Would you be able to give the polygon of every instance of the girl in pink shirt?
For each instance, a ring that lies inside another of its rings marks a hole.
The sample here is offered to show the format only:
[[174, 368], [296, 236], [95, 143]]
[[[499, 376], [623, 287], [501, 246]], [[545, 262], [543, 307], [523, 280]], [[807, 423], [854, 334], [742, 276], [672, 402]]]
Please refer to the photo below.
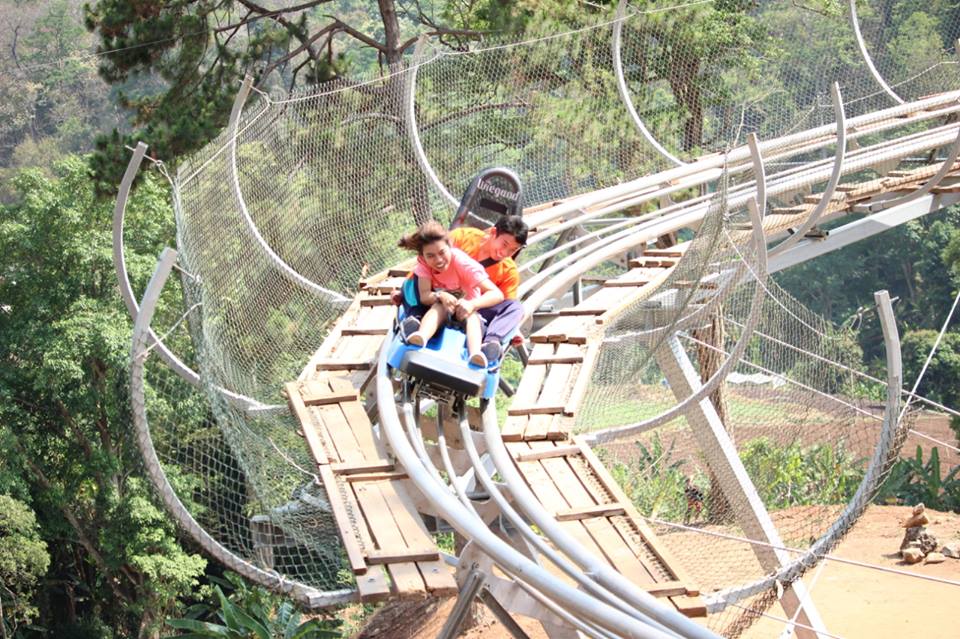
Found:
[[[465, 323], [470, 364], [486, 368], [487, 360], [480, 350], [482, 329], [480, 318], [475, 311], [502, 302], [503, 294], [491, 281], [484, 268], [462, 251], [451, 246], [445, 228], [436, 221], [428, 221], [416, 230], [400, 239], [398, 246], [418, 252], [417, 264], [413, 272], [419, 304], [407, 308], [409, 318], [404, 321], [403, 333], [408, 344], [422, 346], [434, 335], [439, 326], [452, 316]], [[408, 319], [421, 317], [417, 327]]]

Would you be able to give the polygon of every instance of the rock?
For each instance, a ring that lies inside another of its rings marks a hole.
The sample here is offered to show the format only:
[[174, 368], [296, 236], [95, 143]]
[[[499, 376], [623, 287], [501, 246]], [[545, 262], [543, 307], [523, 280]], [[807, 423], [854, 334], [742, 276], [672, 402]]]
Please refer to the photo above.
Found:
[[927, 554], [924, 563], [929, 564], [941, 563], [945, 561], [945, 558], [943, 554], [934, 551]]
[[917, 539], [920, 543], [920, 548], [924, 555], [936, 551], [939, 546], [939, 542], [933, 534], [927, 531], [922, 531]]
[[900, 553], [905, 563], [910, 564], [916, 564], [923, 560], [924, 556], [920, 549], [911, 547], [905, 549]]
[[921, 510], [919, 513], [916, 513], [916, 508], [914, 514], [903, 523], [901, 527], [908, 528], [924, 526], [929, 523], [929, 519], [926, 513]]
[[953, 543], [946, 544], [941, 548], [940, 553], [947, 557], [958, 559], [960, 559], [960, 542], [951, 542]]
[[912, 510], [912, 514], [914, 515], [918, 515], [924, 512], [925, 510], [925, 505], [921, 502], [920, 501]]
[[900, 545], [900, 551], [912, 545], [920, 546], [919, 542], [917, 541], [920, 535], [924, 531], [924, 527], [916, 527], [908, 528]]

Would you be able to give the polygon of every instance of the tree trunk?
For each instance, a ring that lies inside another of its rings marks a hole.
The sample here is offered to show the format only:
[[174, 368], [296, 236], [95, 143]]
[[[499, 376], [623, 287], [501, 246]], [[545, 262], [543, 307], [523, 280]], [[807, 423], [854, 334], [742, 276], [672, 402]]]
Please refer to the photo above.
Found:
[[[694, 338], [706, 344], [697, 346], [697, 355], [701, 380], [705, 384], [716, 372], [722, 363], [725, 334], [721, 306], [711, 316], [707, 326], [693, 331]], [[726, 520], [732, 517], [732, 508], [715, 476], [711, 473], [708, 500], [711, 521]], [[725, 400], [724, 386], [720, 384], [709, 396], [721, 421], [731, 440], [736, 441], [732, 425], [729, 423], [727, 406]]]

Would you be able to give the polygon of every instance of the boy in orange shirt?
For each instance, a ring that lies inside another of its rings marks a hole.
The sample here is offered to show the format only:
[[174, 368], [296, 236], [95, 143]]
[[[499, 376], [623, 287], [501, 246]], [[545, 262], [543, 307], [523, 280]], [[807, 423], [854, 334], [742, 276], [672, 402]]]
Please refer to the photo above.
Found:
[[484, 267], [492, 282], [504, 294], [504, 300], [498, 304], [475, 310], [485, 322], [485, 327], [481, 349], [490, 364], [500, 359], [502, 352], [501, 344], [505, 337], [515, 330], [523, 320], [523, 308], [516, 295], [520, 280], [518, 269], [513, 257], [527, 243], [528, 227], [520, 216], [504, 216], [499, 218], [494, 226], [484, 231], [469, 227], [459, 227], [450, 232], [449, 237], [451, 244], [479, 262]]

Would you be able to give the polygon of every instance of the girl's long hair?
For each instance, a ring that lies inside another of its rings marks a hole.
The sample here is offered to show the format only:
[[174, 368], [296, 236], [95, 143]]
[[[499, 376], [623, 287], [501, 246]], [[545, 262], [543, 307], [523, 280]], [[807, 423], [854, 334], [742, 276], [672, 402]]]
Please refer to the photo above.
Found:
[[398, 242], [398, 246], [422, 254], [423, 247], [428, 244], [439, 241], [449, 241], [447, 231], [438, 221], [432, 220], [422, 224], [413, 232], [402, 237]]

